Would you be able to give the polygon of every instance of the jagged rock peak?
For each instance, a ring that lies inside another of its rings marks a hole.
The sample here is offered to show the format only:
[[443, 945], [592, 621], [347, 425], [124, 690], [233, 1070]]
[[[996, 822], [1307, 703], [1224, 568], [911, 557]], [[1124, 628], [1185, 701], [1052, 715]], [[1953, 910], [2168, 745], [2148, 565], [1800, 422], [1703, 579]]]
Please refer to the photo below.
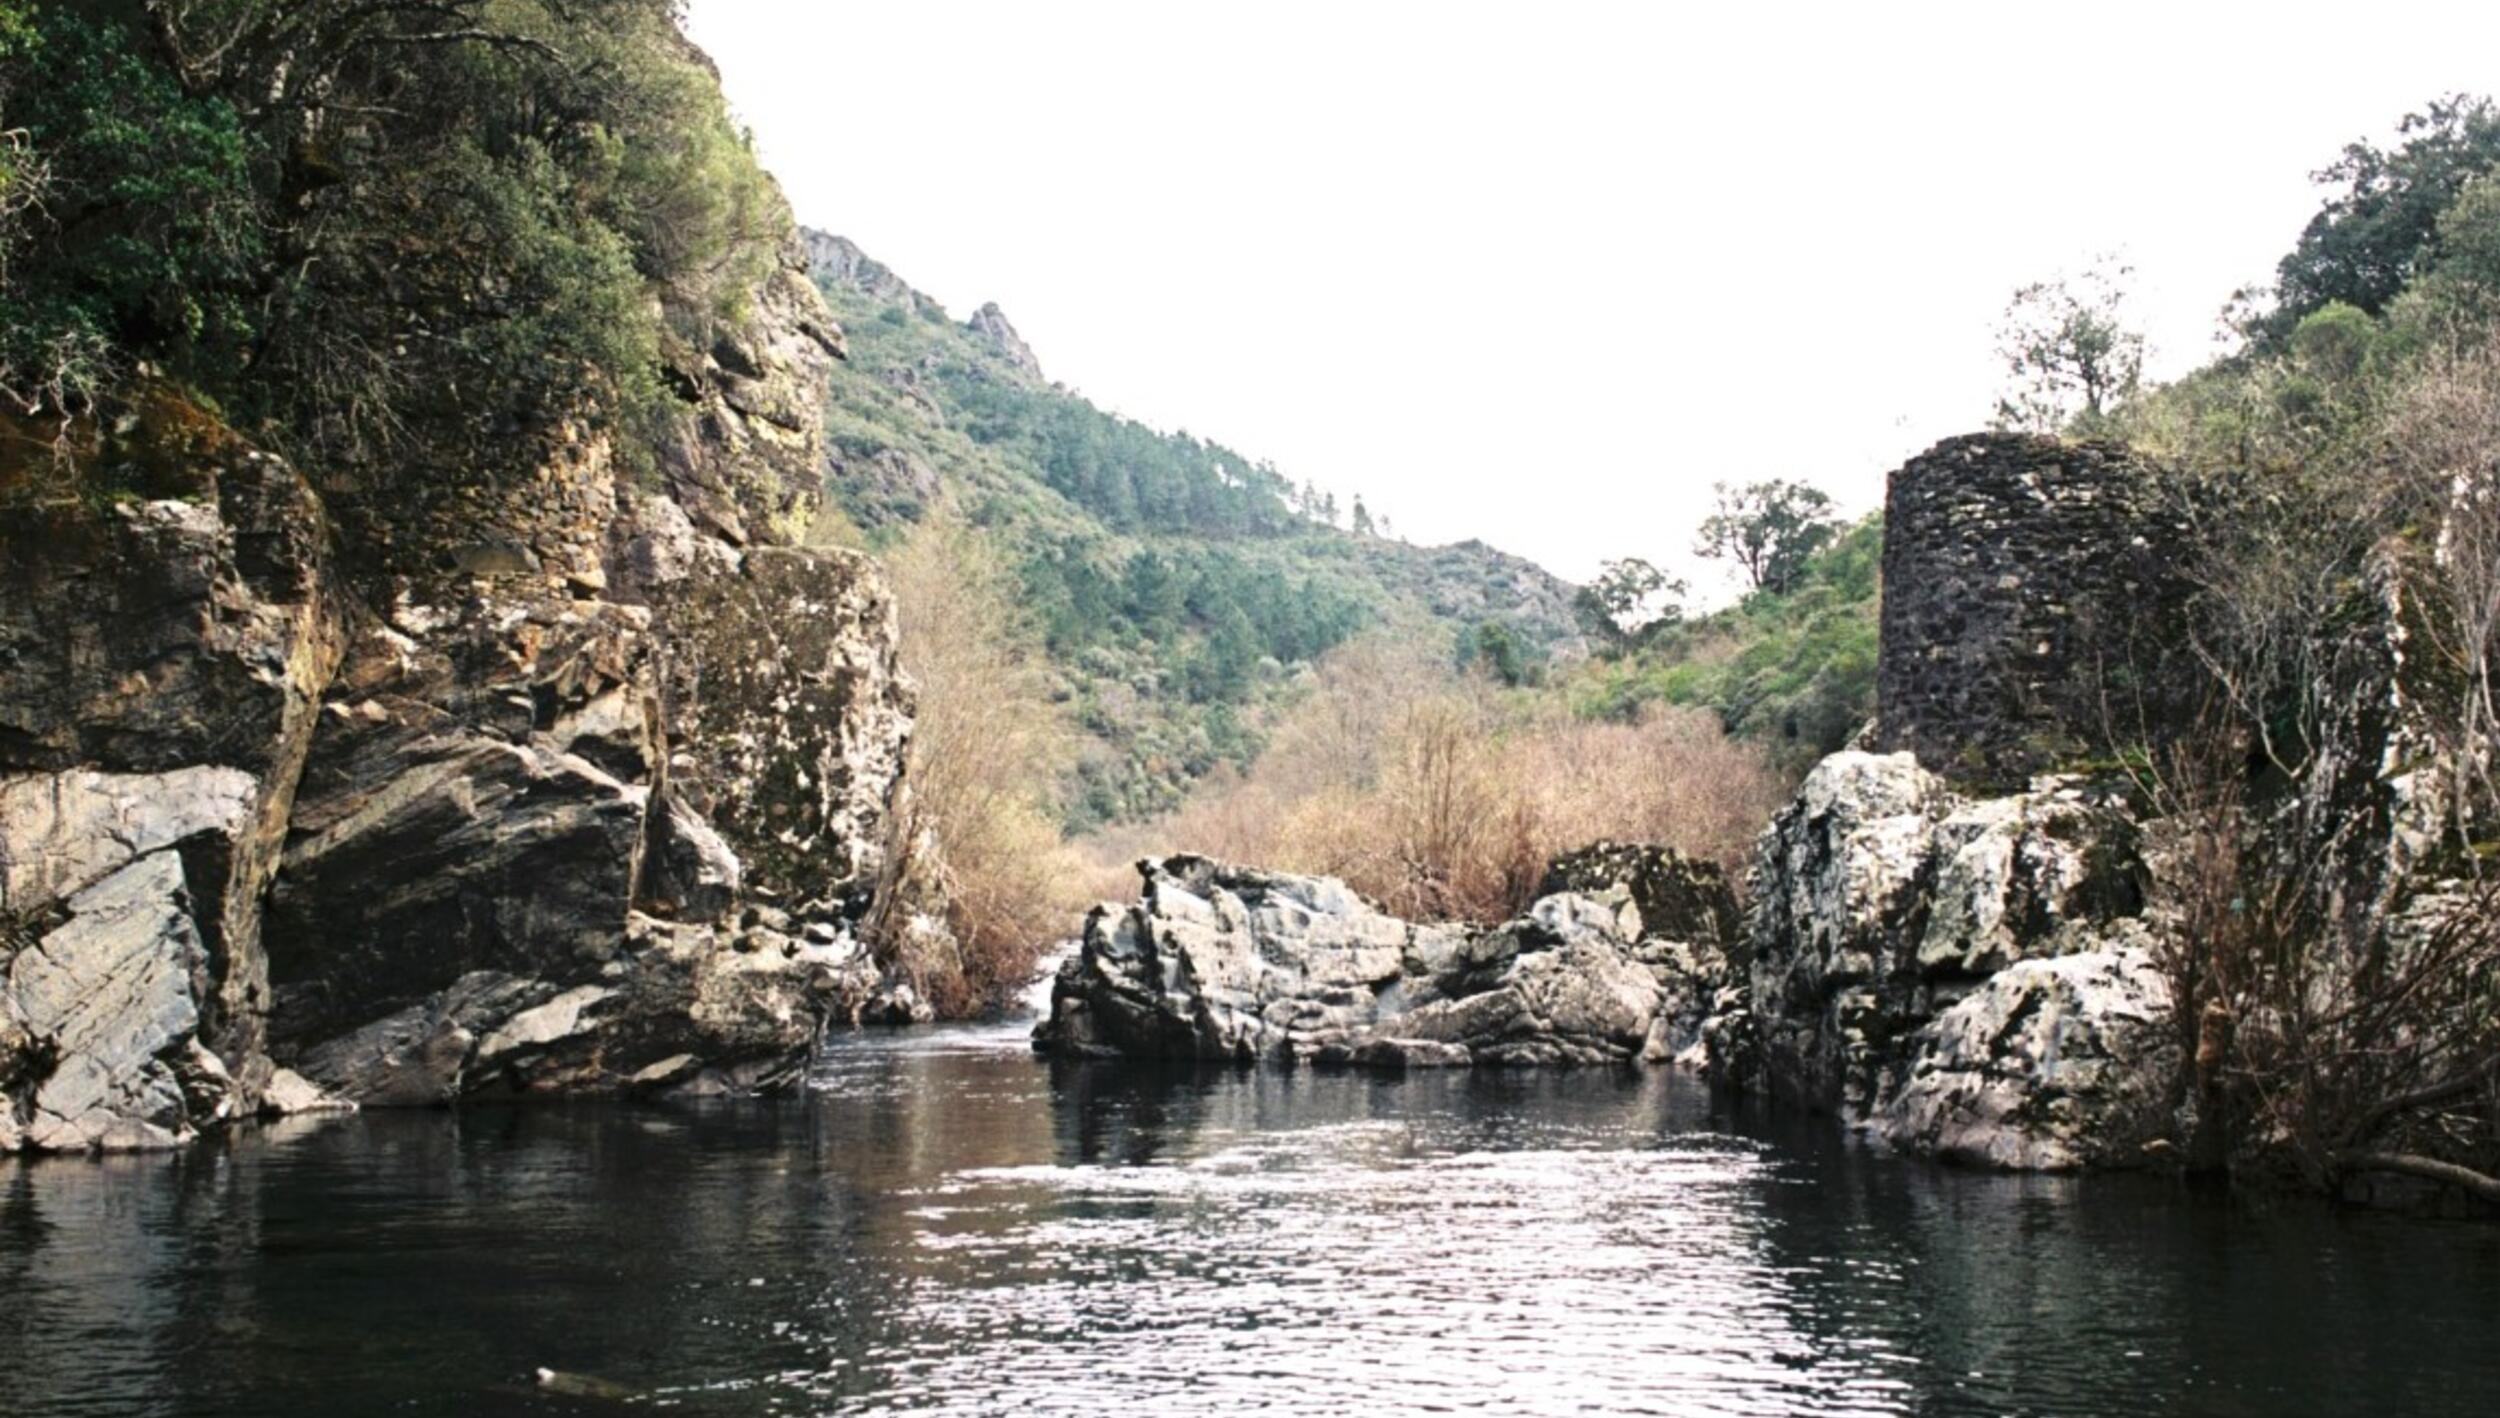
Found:
[[996, 302], [989, 302], [980, 307], [967, 322], [968, 328], [1013, 367], [1037, 380], [1043, 377], [1037, 357], [1020, 336]]
[[801, 239], [806, 255], [809, 275], [821, 284], [853, 288], [879, 299], [915, 305], [926, 300], [893, 270], [865, 253], [856, 243], [838, 234], [802, 227]]

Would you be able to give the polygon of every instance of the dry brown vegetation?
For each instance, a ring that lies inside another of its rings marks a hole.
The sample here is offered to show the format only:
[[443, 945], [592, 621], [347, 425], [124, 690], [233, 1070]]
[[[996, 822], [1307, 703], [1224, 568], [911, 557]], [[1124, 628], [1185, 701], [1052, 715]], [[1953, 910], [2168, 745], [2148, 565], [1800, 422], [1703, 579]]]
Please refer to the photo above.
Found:
[[1392, 912], [1418, 918], [1498, 920], [1527, 905], [1552, 857], [1603, 837], [1655, 842], [1735, 866], [1787, 787], [1759, 747], [1729, 739], [1707, 712], [1656, 708], [1633, 724], [1578, 719], [1552, 695], [1502, 689], [1480, 678], [1457, 676], [1437, 657], [1375, 637], [1343, 647], [1320, 665], [1308, 693], [1279, 726], [1249, 775], [1210, 783], [1182, 812], [1157, 822], [1102, 835], [1092, 843], [1098, 893], [1126, 894], [1125, 861], [1186, 850], [1282, 869], [1339, 876]]
[[897, 601], [902, 665], [918, 686], [919, 704], [907, 773], [907, 795], [892, 819], [888, 858], [898, 873], [939, 871], [938, 892], [888, 892], [888, 901], [942, 894], [947, 933], [910, 930], [907, 922], [889, 922], [880, 934], [913, 982], [945, 1014], [958, 1017], [997, 1004], [1029, 981], [1048, 946], [1070, 933], [1084, 901], [1080, 876], [1060, 833], [1050, 799], [1075, 746], [1019, 609], [1015, 580], [1005, 561], [977, 534], [941, 519], [883, 558], [885, 573]]

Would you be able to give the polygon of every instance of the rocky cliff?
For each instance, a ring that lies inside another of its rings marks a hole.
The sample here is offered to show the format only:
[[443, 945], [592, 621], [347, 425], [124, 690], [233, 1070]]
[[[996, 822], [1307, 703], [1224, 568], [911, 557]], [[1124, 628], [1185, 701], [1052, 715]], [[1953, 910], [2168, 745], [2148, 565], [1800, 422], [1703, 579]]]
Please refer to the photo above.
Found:
[[732, 304], [743, 316], [673, 318], [667, 373], [676, 408], [656, 451], [565, 411], [500, 437], [416, 445], [400, 486], [322, 477], [257, 448], [171, 386], [139, 384], [61, 455], [113, 470], [128, 495], [14, 511], [0, 531], [0, 1150], [162, 1146], [257, 1110], [560, 1089], [745, 1088], [788, 1078], [825, 1019], [916, 1008], [871, 965], [860, 929], [888, 872], [883, 837], [911, 728], [911, 693], [895, 667], [893, 610], [867, 558], [804, 544], [820, 493], [825, 379], [844, 346], [794, 247]]

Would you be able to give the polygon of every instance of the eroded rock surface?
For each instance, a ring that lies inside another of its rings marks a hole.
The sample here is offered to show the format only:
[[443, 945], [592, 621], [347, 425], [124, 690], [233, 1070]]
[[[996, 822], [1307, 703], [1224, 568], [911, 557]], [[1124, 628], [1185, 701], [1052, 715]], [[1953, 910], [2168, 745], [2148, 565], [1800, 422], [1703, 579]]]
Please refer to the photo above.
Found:
[[1874, 1119], [1878, 1132], [1896, 1146], [1972, 1165], [2028, 1171], [2143, 1164], [2147, 1145], [2171, 1133], [2180, 1055], [2166, 978], [2145, 950], [2126, 947], [2022, 961], [2002, 970], [1920, 1030], [1911, 1043], [1909, 1075]]
[[[1191, 856], [1141, 863], [1144, 891], [1135, 906], [1097, 908], [1078, 951], [1055, 982], [1051, 1016], [1036, 1032], [1037, 1047], [1060, 1053], [1422, 1067], [1474, 1064], [1608, 1064], [1670, 1058], [1697, 1028], [1724, 960], [1724, 940], [1678, 941], [1646, 933], [1636, 889], [1582, 861], [1576, 878], [1587, 890], [1549, 894], [1520, 919], [1489, 929], [1407, 922], [1377, 911], [1338, 880], [1258, 871]], [[1715, 908], [1729, 899], [1714, 869], [1650, 849], [1617, 849], [1621, 876], [1675, 876], [1713, 907], [1674, 923], [1716, 922]]]
[[1704, 1020], [1705, 1051], [1720, 1077], [1835, 1113], [1909, 1148], [1985, 1165], [2033, 1168], [2135, 1161], [2175, 1078], [2176, 1060], [2144, 1026], [2167, 1006], [2146, 954], [2149, 873], [2141, 829], [2118, 793], [2077, 778], [2041, 777], [2026, 791], [1977, 801], [1961, 798], [1909, 754], [1841, 753], [1819, 763], [1759, 844], [1744, 984]]

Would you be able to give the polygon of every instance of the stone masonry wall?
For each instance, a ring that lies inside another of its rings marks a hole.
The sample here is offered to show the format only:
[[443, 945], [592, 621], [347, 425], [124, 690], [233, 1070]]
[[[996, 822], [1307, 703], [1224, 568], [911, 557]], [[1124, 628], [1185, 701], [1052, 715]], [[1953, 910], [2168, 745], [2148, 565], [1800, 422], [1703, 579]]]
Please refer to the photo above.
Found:
[[2185, 591], [2173, 553], [2181, 543], [2157, 512], [2146, 464], [2121, 445], [2015, 434], [1977, 434], [1948, 439], [1905, 464], [1891, 479], [1886, 513], [1876, 749], [1913, 751], [1923, 765], [1966, 786], [2018, 786], [2030, 773], [2108, 754], [2115, 739], [2157, 738], [2185, 715], [2177, 629]]

